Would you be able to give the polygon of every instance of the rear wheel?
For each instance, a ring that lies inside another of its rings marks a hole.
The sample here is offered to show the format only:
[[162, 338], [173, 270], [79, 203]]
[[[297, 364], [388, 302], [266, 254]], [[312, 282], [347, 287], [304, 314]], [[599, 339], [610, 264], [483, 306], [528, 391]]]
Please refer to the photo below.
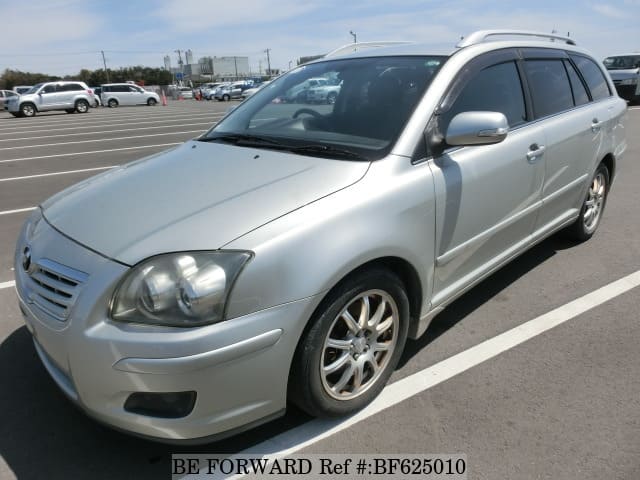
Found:
[[306, 412], [316, 416], [336, 416], [348, 414], [363, 408], [380, 393], [395, 368], [402, 353], [407, 335], [409, 316], [409, 303], [401, 280], [390, 271], [379, 269], [372, 269], [355, 275], [344, 282], [327, 296], [311, 321], [310, 327], [298, 345], [289, 381], [290, 399]]
[[230, 100], [230, 96], [228, 94], [224, 94], [223, 97], [223, 101], [228, 101]]
[[88, 102], [85, 100], [78, 100], [75, 105], [75, 110], [79, 113], [86, 113], [88, 112], [90, 107]]
[[576, 240], [581, 241], [585, 241], [591, 238], [599, 226], [605, 206], [609, 187], [610, 175], [607, 166], [601, 163], [598, 167], [593, 177], [586, 196], [577, 219], [567, 230], [570, 236]]
[[147, 102], [147, 105], [150, 106], [154, 106], [158, 103], [157, 102], [154, 98], [149, 98]]
[[31, 103], [26, 103], [22, 105], [21, 104], [20, 111], [23, 117], [32, 117], [36, 115], [36, 110], [35, 106]]
[[118, 107], [118, 101], [114, 99], [109, 99], [108, 104], [108, 105], [110, 108], [114, 108]]

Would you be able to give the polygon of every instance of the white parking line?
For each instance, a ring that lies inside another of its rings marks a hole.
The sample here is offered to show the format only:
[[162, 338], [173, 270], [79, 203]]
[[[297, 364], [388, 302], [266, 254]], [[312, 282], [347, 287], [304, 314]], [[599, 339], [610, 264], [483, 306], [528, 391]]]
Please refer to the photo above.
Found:
[[179, 145], [184, 142], [176, 142], [172, 143], [160, 144], [142, 146], [126, 147], [112, 149], [108, 149], [92, 151], [58, 154], [39, 156], [27, 157], [11, 159], [0, 160], [0, 164], [4, 163], [25, 161], [38, 159], [62, 157], [81, 155], [88, 155], [92, 154], [131, 150], [162, 147]]
[[[197, 113], [195, 114], [184, 114], [167, 117], [146, 117], [126, 118], [119, 120], [116, 118], [105, 118], [104, 120], [79, 122], [66, 122], [58, 121], [54, 123], [42, 123], [31, 125], [3, 127], [0, 135], [13, 135], [22, 131], [30, 133], [35, 132], [66, 130], [77, 128], [97, 128], [118, 125], [139, 125], [143, 119], [145, 125], [159, 123], [167, 124], [178, 123], [188, 120], [196, 120], [202, 117], [209, 118], [215, 121], [225, 115], [224, 114], [208, 113]], [[47, 128], [38, 128], [40, 127], [49, 127]]]
[[0, 290], [13, 287], [15, 285], [15, 281], [6, 281], [8, 282], [4, 282], [0, 283]]
[[[164, 129], [172, 128], [174, 126], [163, 124], [162, 125], [142, 127], [132, 127], [124, 129], [106, 130], [101, 130], [86, 132], [79, 132], [40, 136], [35, 136], [15, 138], [0, 139], [0, 142], [23, 141], [50, 138], [89, 135], [94, 135], [98, 134], [102, 135], [121, 132], [131, 132], [141, 130]], [[214, 122], [201, 122], [197, 123], [180, 123], [179, 127], [210, 125], [210, 126], [216, 123]], [[74, 128], [68, 128], [64, 130], [77, 130], [78, 126]], [[44, 130], [48, 132], [53, 130]], [[88, 129], [92, 127], [84, 127]]]
[[640, 285], [640, 270], [639, 270], [556, 309], [466, 350], [423, 370], [402, 379], [387, 386], [382, 392], [368, 407], [346, 419], [316, 419], [274, 437], [238, 453], [238, 455], [266, 455], [281, 458], [305, 448], [352, 426], [361, 421], [414, 396], [525, 342], [594, 308]]
[[121, 137], [107, 137], [98, 139], [84, 140], [79, 140], [71, 142], [65, 142], [45, 144], [31, 145], [8, 147], [4, 147], [0, 148], [0, 151], [9, 150], [13, 150], [29, 148], [33, 148], [50, 147], [66, 145], [72, 145], [84, 143], [107, 142], [153, 137], [174, 135], [198, 133], [205, 132], [201, 128], [200, 130], [169, 132], [165, 132], [152, 134]]
[[0, 211], [0, 215], [6, 215], [18, 213], [27, 212], [33, 210], [38, 207], [28, 207], [24, 208], [18, 209], [4, 211]]
[[105, 170], [110, 169], [116, 166], [106, 166], [104, 167], [99, 167], [83, 169], [67, 171], [49, 173], [32, 175], [26, 176], [15, 177], [5, 178], [0, 178], [0, 182], [4, 182], [11, 181], [21, 180], [60, 175], [87, 172]]

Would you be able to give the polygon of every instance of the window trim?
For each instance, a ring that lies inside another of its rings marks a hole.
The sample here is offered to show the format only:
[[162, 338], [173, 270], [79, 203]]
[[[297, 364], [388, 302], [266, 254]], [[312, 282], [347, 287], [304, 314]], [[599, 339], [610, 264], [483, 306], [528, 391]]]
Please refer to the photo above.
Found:
[[447, 146], [443, 144], [445, 148], [438, 152], [434, 152], [430, 138], [435, 138], [442, 142], [443, 133], [438, 130], [437, 117], [441, 114], [449, 110], [469, 81], [484, 69], [505, 63], [514, 62], [520, 80], [525, 108], [526, 121], [508, 130], [511, 132], [527, 127], [533, 120], [532, 104], [527, 81], [523, 71], [519, 49], [512, 47], [496, 50], [485, 53], [468, 61], [465, 65], [461, 67], [450, 83], [433, 113], [427, 122], [422, 136], [423, 140], [418, 143], [412, 157], [412, 164], [416, 165], [459, 149], [465, 147], [455, 146]]
[[[586, 87], [591, 101], [595, 102], [607, 100], [614, 96], [614, 88], [612, 92], [612, 87], [606, 69], [603, 69], [604, 65], [602, 65], [590, 56], [577, 52], [569, 52], [569, 59], [573, 65], [577, 72], [583, 83]], [[580, 57], [588, 60], [593, 62], [600, 71], [604, 79], [607, 86], [609, 93], [608, 97], [598, 99], [594, 99], [591, 89], [582, 72], [575, 61], [573, 57]]]

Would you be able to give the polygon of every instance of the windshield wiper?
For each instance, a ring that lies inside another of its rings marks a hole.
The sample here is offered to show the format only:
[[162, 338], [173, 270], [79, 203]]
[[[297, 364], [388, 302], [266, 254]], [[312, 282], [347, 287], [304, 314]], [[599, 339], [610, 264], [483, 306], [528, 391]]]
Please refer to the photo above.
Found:
[[207, 142], [213, 142], [218, 141], [232, 143], [236, 145], [259, 146], [303, 154], [323, 154], [337, 156], [351, 159], [368, 161], [369, 159], [359, 153], [346, 149], [339, 148], [318, 144], [314, 144], [298, 146], [283, 143], [273, 139], [266, 137], [248, 134], [229, 134], [212, 137], [204, 137], [197, 140]]
[[322, 154], [334, 155], [352, 159], [369, 161], [368, 158], [356, 152], [346, 149], [338, 148], [330, 146], [318, 144], [313, 144], [311, 145], [306, 145], [288, 148], [289, 151], [297, 153]]
[[268, 145], [280, 148], [288, 148], [288, 145], [282, 143], [276, 140], [260, 136], [248, 134], [228, 134], [212, 137], [203, 137], [198, 139], [199, 141], [208, 142], [213, 142], [218, 141], [238, 144], [241, 142], [246, 142], [252, 144]]

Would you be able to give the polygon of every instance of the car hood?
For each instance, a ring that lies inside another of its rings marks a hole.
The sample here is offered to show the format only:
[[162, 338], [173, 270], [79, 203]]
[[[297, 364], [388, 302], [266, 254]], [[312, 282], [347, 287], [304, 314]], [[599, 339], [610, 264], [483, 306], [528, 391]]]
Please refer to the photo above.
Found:
[[369, 163], [318, 158], [282, 152], [195, 141], [189, 141], [174, 149], [122, 166], [86, 180], [59, 193], [42, 204], [43, 214], [49, 223], [68, 237], [104, 255], [129, 265], [156, 254], [175, 251], [217, 249], [248, 232], [280, 216], [357, 182], [367, 171]]
[[607, 70], [613, 80], [624, 80], [630, 78], [634, 78], [638, 77], [640, 69], [636, 68], [635, 69], [613, 70]]

